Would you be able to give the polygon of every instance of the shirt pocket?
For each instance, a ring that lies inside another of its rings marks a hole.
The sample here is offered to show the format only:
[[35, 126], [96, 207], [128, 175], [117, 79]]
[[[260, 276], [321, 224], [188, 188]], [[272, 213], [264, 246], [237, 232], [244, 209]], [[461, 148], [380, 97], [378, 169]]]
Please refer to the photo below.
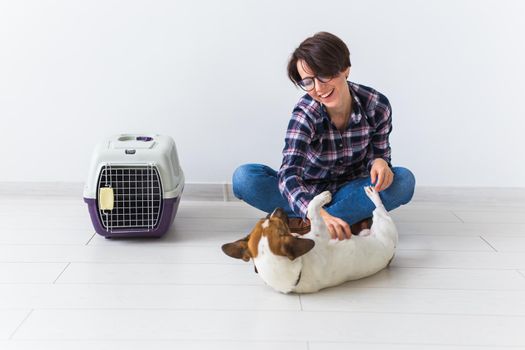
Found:
[[307, 159], [310, 167], [324, 169], [329, 170], [335, 166], [337, 158], [337, 155], [331, 151], [332, 147], [327, 143], [332, 142], [319, 137], [318, 139], [312, 140], [309, 149], [307, 153]]
[[371, 142], [372, 138], [372, 134], [375, 130], [367, 123], [360, 123], [362, 124], [352, 129], [349, 133], [347, 140], [350, 146], [353, 153], [357, 155], [363, 153], [369, 146]]

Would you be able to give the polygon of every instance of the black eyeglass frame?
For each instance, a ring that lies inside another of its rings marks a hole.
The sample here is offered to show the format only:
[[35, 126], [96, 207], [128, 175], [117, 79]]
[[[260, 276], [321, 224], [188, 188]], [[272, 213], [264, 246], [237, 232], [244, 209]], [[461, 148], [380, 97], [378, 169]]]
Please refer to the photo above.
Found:
[[[329, 82], [336, 77], [337, 77], [337, 75], [328, 77], [320, 76], [317, 75], [312, 77], [307, 77], [297, 82], [297, 85], [303, 90], [307, 92], [312, 91], [315, 87], [315, 81], [316, 79], [323, 83], [327, 83]], [[304, 86], [305, 84], [304, 82], [311, 80], [313, 83], [312, 88], [308, 89]]]

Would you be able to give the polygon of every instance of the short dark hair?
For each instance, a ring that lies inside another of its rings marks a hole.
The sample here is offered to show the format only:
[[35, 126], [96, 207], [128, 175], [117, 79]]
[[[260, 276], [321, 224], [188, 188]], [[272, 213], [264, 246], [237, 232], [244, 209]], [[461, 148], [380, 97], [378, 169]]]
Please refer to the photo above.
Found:
[[329, 76], [334, 76], [351, 66], [350, 59], [350, 53], [348, 47], [339, 37], [327, 32], [319, 32], [303, 41], [295, 50], [292, 54], [288, 63], [288, 76], [293, 83], [297, 85], [301, 78], [297, 68], [297, 62], [303, 59], [316, 75]]

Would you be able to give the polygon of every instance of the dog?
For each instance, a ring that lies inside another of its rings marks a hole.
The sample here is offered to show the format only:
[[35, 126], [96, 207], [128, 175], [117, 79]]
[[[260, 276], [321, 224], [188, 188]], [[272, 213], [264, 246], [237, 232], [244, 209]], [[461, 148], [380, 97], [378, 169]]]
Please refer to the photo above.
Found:
[[279, 207], [264, 219], [259, 220], [249, 235], [244, 238], [222, 246], [223, 252], [231, 257], [248, 261], [253, 260], [256, 271], [266, 284], [282, 293], [313, 293], [325, 288], [335, 286], [347, 281], [363, 278], [376, 273], [389, 265], [394, 256], [398, 238], [396, 226], [383, 205], [379, 195], [371, 186], [363, 188], [375, 207], [371, 227], [360, 232], [359, 236], [353, 235], [350, 239], [339, 241], [331, 238], [327, 228], [320, 214], [320, 209], [332, 200], [330, 192], [326, 191], [318, 195], [309, 203], [307, 215], [311, 223], [311, 231], [303, 236], [291, 233], [287, 224], [288, 220], [286, 213]]

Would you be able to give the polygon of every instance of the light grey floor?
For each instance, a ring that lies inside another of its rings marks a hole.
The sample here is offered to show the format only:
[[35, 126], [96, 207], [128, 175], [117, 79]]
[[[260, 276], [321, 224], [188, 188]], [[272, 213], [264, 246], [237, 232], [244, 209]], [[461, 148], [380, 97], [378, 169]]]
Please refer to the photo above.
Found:
[[94, 234], [84, 203], [79, 197], [7, 194], [0, 197], [0, 349], [260, 349], [285, 350], [352, 349], [494, 349], [525, 348], [525, 190], [419, 188], [411, 204], [393, 212], [400, 234], [398, 252], [390, 268], [371, 277], [309, 295], [282, 295], [271, 290], [259, 280], [251, 265], [224, 256], [219, 245], [245, 235], [262, 214], [238, 201], [203, 201], [201, 196], [188, 194], [182, 202], [175, 225], [163, 239], [146, 241], [107, 240]]

